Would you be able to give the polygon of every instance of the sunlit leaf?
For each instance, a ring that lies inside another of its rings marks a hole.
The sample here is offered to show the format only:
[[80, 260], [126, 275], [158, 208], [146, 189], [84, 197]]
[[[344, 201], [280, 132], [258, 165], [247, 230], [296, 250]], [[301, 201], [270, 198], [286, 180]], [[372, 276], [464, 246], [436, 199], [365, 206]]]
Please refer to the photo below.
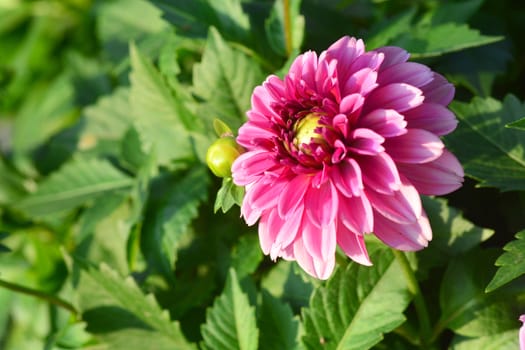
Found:
[[452, 350], [473, 350], [477, 349], [490, 350], [514, 350], [519, 348], [518, 339], [518, 332], [517, 327], [514, 329], [495, 334], [488, 335], [475, 338], [456, 336], [450, 348]]
[[231, 350], [235, 349], [244, 350], [256, 350], [258, 345], [258, 339], [259, 333], [256, 325], [255, 312], [254, 308], [250, 305], [247, 296], [243, 292], [240, 287], [235, 270], [231, 269], [230, 270], [223, 293], [216, 299], [212, 307], [206, 311], [206, 322], [202, 327], [202, 335], [204, 339], [205, 348], [216, 350]]
[[525, 229], [516, 234], [516, 240], [506, 244], [503, 248], [504, 252], [496, 261], [495, 265], [499, 267], [494, 276], [486, 288], [486, 292], [491, 292], [522, 275], [525, 274]]
[[309, 308], [303, 310], [303, 314], [305, 333], [303, 341], [307, 349], [368, 349], [383, 339], [383, 333], [387, 333], [402, 324], [405, 320], [403, 313], [411, 300], [401, 269], [390, 250], [382, 248], [372, 253], [370, 258], [374, 263], [373, 267], [364, 266], [351, 262], [346, 269], [338, 269], [325, 286], [317, 288], [312, 295]]
[[522, 117], [525, 113], [525, 106], [512, 95], [508, 95], [503, 102], [490, 98], [483, 99], [476, 97], [469, 103], [455, 102], [450, 106], [460, 120], [458, 129], [446, 137], [446, 142], [449, 147], [462, 163], [466, 174], [480, 181], [480, 186], [496, 187], [503, 191], [518, 190], [525, 190], [525, 157], [524, 153], [525, 133], [504, 127], [505, 125]]
[[260, 329], [259, 350], [288, 350], [297, 349], [299, 345], [299, 320], [293, 316], [292, 310], [288, 304], [284, 303], [263, 289], [262, 296], [262, 301], [261, 310], [259, 318]]
[[131, 188], [132, 183], [132, 179], [117, 169], [109, 162], [104, 160], [77, 157], [52, 174], [41, 183], [35, 192], [29, 195], [16, 204], [15, 207], [30, 215], [37, 216], [42, 216], [69, 210], [73, 209], [78, 206], [106, 194]]

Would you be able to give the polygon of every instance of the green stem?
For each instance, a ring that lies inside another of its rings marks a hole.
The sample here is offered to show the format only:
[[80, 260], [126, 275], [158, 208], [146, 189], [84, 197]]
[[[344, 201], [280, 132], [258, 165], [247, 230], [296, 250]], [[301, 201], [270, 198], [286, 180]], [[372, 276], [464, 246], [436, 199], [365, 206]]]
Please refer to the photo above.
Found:
[[292, 50], [292, 42], [291, 23], [289, 7], [289, 0], [283, 0], [283, 7], [284, 25], [284, 29], [285, 43], [286, 51], [288, 56], [291, 54]]
[[393, 249], [392, 248], [393, 253], [401, 268], [406, 279], [409, 291], [413, 295], [415, 308], [419, 321], [420, 327], [421, 347], [424, 349], [430, 349], [429, 345], [431, 330], [430, 320], [427, 308], [417, 280], [406, 256], [403, 252]]
[[69, 303], [57, 297], [48, 294], [44, 292], [26, 287], [20, 285], [5, 281], [0, 279], [0, 286], [13, 291], [32, 296], [46, 301], [57, 306], [65, 309], [69, 311], [74, 314], [77, 314], [77, 310]]

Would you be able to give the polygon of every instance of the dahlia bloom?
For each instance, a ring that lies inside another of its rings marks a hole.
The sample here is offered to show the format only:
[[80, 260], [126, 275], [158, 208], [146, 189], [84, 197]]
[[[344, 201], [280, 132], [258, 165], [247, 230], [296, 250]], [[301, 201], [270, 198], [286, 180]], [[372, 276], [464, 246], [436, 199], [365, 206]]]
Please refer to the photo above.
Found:
[[236, 159], [232, 166], [233, 183], [245, 187], [246, 193], [240, 212], [249, 226], [260, 220], [258, 231], [262, 250], [274, 260], [278, 257], [297, 261], [306, 272], [320, 279], [328, 279], [334, 268], [337, 244], [353, 261], [371, 266], [363, 235], [373, 233], [387, 245], [399, 250], [412, 251], [425, 248], [433, 236], [418, 194], [443, 195], [459, 188], [463, 180], [463, 169], [455, 157], [446, 149], [439, 137], [455, 129], [457, 121], [453, 113], [446, 108], [454, 96], [454, 87], [441, 76], [422, 64], [407, 61], [409, 54], [399, 47], [383, 47], [366, 53], [363, 41], [344, 36], [319, 55], [310, 51], [297, 57], [284, 79], [272, 75], [261, 85], [254, 89], [247, 121], [239, 130], [237, 142], [247, 150]]

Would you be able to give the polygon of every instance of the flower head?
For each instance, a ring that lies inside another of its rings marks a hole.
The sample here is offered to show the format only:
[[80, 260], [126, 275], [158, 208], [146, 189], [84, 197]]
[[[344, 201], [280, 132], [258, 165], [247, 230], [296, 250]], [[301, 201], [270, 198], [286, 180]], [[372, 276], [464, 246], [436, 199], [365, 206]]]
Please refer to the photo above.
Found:
[[456, 158], [446, 150], [439, 137], [453, 131], [458, 123], [454, 115], [446, 107], [454, 96], [454, 87], [442, 77], [424, 65], [407, 61], [409, 54], [399, 47], [386, 47], [366, 52], [363, 41], [344, 36], [319, 55], [310, 51], [297, 57], [284, 79], [272, 76], [254, 90], [248, 120], [239, 130], [237, 142], [248, 151], [236, 159], [232, 167], [233, 181], [247, 189], [241, 209], [242, 216], [250, 226], [259, 221], [259, 235], [262, 251], [273, 259], [279, 257], [295, 261], [310, 274], [322, 279], [328, 278], [333, 271], [337, 244], [352, 260], [365, 265], [371, 265], [364, 242], [364, 234], [372, 233], [389, 246], [400, 250], [413, 251], [425, 247], [433, 236], [418, 194], [442, 195], [459, 188], [463, 180], [463, 170]]

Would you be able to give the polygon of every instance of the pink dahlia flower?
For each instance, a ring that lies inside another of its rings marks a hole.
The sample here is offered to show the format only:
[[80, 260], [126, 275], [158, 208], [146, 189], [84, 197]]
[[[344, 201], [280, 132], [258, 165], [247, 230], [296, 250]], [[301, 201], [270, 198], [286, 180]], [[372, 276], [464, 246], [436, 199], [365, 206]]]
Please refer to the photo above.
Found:
[[413, 251], [426, 247], [433, 235], [418, 194], [441, 195], [459, 189], [463, 180], [463, 169], [455, 157], [445, 149], [440, 137], [453, 131], [458, 123], [454, 114], [446, 108], [454, 96], [454, 86], [422, 64], [407, 61], [409, 54], [399, 47], [386, 47], [366, 52], [363, 41], [344, 36], [319, 55], [310, 51], [297, 57], [283, 80], [276, 76], [271, 76], [254, 90], [247, 122], [240, 128], [237, 140], [247, 151], [236, 159], [232, 166], [233, 181], [247, 190], [240, 212], [248, 224], [253, 225], [260, 219], [258, 231], [262, 250], [274, 260], [278, 257], [297, 261], [306, 272], [320, 279], [328, 279], [334, 268], [337, 244], [352, 260], [365, 265], [371, 265], [364, 241], [364, 234], [372, 233], [389, 246], [403, 251]]

